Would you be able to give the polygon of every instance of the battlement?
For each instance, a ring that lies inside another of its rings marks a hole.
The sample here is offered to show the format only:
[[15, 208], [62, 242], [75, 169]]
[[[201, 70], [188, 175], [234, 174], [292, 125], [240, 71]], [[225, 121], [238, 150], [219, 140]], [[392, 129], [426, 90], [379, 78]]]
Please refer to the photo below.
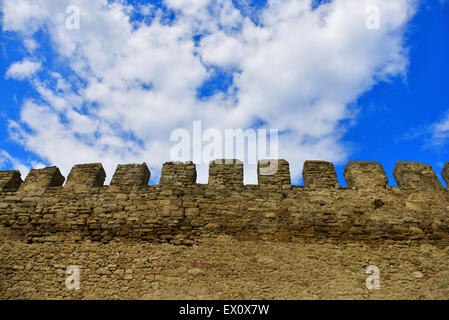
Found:
[[196, 172], [196, 167], [194, 163], [190, 161], [185, 163], [179, 162], [168, 162], [164, 163], [161, 173], [160, 184], [188, 185], [196, 184], [197, 173]]
[[[40, 190], [44, 190], [49, 188], [63, 186], [65, 180], [58, 168], [53, 166], [41, 169], [32, 169], [23, 183], [19, 171], [15, 170], [0, 171], [0, 190], [19, 190], [23, 192]], [[431, 166], [423, 163], [398, 161], [394, 169], [393, 174], [399, 188], [404, 189], [439, 190], [443, 188]], [[364, 189], [381, 188], [388, 188], [388, 181], [385, 171], [380, 163], [368, 161], [349, 161], [344, 170], [344, 176], [348, 188]], [[210, 162], [209, 167], [209, 179], [208, 183], [211, 187], [226, 188], [243, 187], [243, 162], [235, 159], [218, 159]], [[283, 189], [291, 187], [289, 163], [282, 159], [267, 159], [258, 161], [257, 171], [259, 186], [270, 189]], [[305, 161], [302, 173], [305, 189], [316, 189], [339, 188], [340, 186], [333, 163], [324, 161]], [[106, 175], [101, 163], [75, 165], [70, 172], [64, 187], [72, 189], [86, 189], [104, 186]], [[125, 189], [131, 187], [148, 185], [151, 174], [146, 163], [141, 164], [119, 164], [109, 185]], [[165, 162], [162, 168], [159, 184], [183, 186], [194, 185], [197, 177], [196, 166], [192, 161], [186, 162]], [[444, 167], [441, 173], [444, 180], [449, 184], [449, 161]]]
[[112, 186], [116, 186], [120, 188], [127, 188], [135, 186], [138, 187], [147, 185], [151, 177], [151, 173], [145, 162], [142, 164], [136, 164], [118, 165], [110, 184]]
[[[340, 187], [333, 163], [322, 161], [305, 161], [303, 169], [304, 186], [292, 186], [288, 161], [274, 159], [260, 160], [257, 167], [258, 185], [243, 185], [243, 162], [233, 159], [219, 160], [210, 162], [208, 184], [196, 184], [196, 166], [191, 162], [168, 162], [163, 165], [159, 184], [147, 185], [151, 174], [146, 163], [118, 165], [109, 185], [104, 185], [106, 175], [101, 163], [75, 165], [65, 181], [57, 167], [31, 170], [23, 182], [18, 171], [0, 171], [0, 224], [11, 229], [29, 241], [42, 241], [53, 235], [108, 241], [115, 237], [120, 237], [178, 244], [190, 244], [203, 235], [229, 234], [239, 237], [289, 240], [295, 237], [320, 237], [362, 239], [440, 239], [449, 237], [449, 192], [440, 183], [435, 173], [429, 165], [415, 162], [397, 162], [393, 174], [398, 186], [390, 187], [384, 170], [380, 163], [365, 161], [350, 161], [343, 172], [348, 187]], [[446, 163], [442, 172], [443, 179], [448, 183], [449, 167]]]
[[16, 170], [8, 170], [6, 171], [0, 171], [0, 190], [6, 189], [6, 190], [10, 189], [11, 190], [16, 190], [19, 188], [23, 181], [22, 182], [20, 171]]
[[49, 167], [41, 169], [31, 169], [24, 182], [19, 186], [19, 190], [23, 192], [27, 192], [45, 189], [50, 187], [57, 186], [62, 186], [65, 179], [62, 175], [57, 167], [53, 166], [54, 167]]

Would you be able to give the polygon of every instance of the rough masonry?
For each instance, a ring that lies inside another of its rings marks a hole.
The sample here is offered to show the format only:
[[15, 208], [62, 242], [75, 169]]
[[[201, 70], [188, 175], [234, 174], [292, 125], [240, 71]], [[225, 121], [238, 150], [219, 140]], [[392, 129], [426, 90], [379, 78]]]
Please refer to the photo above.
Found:
[[[44, 241], [48, 237], [63, 233], [79, 239], [89, 238], [96, 241], [108, 241], [116, 237], [179, 244], [191, 244], [203, 234], [227, 234], [245, 238], [280, 239], [287, 240], [294, 236], [347, 238], [356, 239], [439, 239], [449, 237], [449, 193], [440, 183], [435, 173], [429, 165], [413, 162], [398, 162], [393, 173], [399, 187], [389, 187], [386, 174], [379, 163], [363, 161], [350, 161], [343, 172], [349, 187], [340, 187], [333, 164], [325, 161], [306, 161], [303, 168], [304, 186], [292, 186], [290, 182], [289, 166], [286, 160], [276, 160], [277, 169], [272, 172], [261, 174], [261, 168], [268, 167], [273, 160], [261, 160], [258, 167], [260, 185], [243, 185], [243, 163], [237, 160], [219, 160], [210, 163], [209, 184], [196, 184], [196, 167], [192, 162], [183, 163], [169, 162], [164, 164], [159, 185], [148, 185], [150, 172], [146, 164], [119, 165], [108, 187], [104, 185], [105, 172], [101, 164], [74, 165], [64, 186], [64, 178], [57, 167], [31, 170], [23, 183], [17, 171], [0, 171], [0, 223], [32, 242]], [[448, 166], [444, 166], [443, 177], [447, 179]]]
[[[101, 248], [116, 243], [132, 243], [142, 245], [159, 246], [163, 244], [182, 247], [197, 246], [205, 239], [218, 239], [228, 237], [243, 244], [249, 241], [279, 241], [283, 243], [294, 243], [303, 239], [317, 243], [324, 241], [347, 242], [385, 241], [440, 244], [447, 243], [449, 236], [449, 192], [440, 182], [430, 166], [422, 163], [399, 161], [393, 172], [398, 186], [389, 187], [385, 172], [379, 163], [366, 161], [350, 161], [343, 172], [348, 187], [340, 187], [333, 164], [325, 161], [305, 161], [303, 169], [304, 186], [292, 186], [288, 162], [284, 160], [261, 160], [258, 165], [259, 185], [243, 185], [243, 162], [233, 159], [211, 161], [208, 184], [197, 184], [195, 163], [168, 162], [163, 166], [159, 185], [148, 185], [150, 171], [145, 163], [119, 165], [109, 185], [104, 185], [105, 171], [100, 163], [75, 165], [65, 181], [57, 167], [31, 170], [23, 182], [18, 171], [0, 171], [0, 245], [9, 249], [9, 258], [0, 257], [0, 269], [3, 273], [0, 283], [0, 296], [11, 298], [24, 297], [23, 284], [14, 280], [15, 272], [22, 272], [19, 264], [17, 270], [7, 262], [29, 250], [47, 250], [49, 246], [64, 243], [85, 245], [87, 241]], [[442, 178], [449, 183], [449, 162], [442, 171]], [[43, 292], [31, 290], [38, 298]], [[10, 246], [16, 242], [19, 252]], [[37, 254], [33, 251], [28, 258]]]

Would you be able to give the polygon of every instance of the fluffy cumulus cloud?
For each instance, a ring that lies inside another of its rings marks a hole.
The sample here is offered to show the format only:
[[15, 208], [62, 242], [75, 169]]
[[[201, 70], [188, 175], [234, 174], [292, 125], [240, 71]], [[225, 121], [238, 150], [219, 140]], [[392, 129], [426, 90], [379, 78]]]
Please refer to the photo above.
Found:
[[40, 62], [36, 62], [26, 59], [22, 60], [24, 61], [13, 63], [8, 69], [5, 76], [19, 80], [23, 80], [28, 77], [32, 76], [34, 74], [41, 68], [41, 64]]
[[426, 142], [425, 147], [440, 147], [444, 145], [448, 142], [449, 138], [449, 113], [447, 113], [442, 120], [431, 125], [423, 131], [426, 133], [430, 133], [430, 137], [425, 136]]
[[[279, 129], [279, 156], [290, 161], [293, 178], [298, 179], [303, 161], [307, 159], [322, 159], [338, 162], [344, 161], [351, 151], [340, 141], [346, 130], [344, 123], [355, 114], [348, 106], [376, 83], [405, 73], [408, 65], [407, 50], [404, 46], [404, 33], [416, 7], [414, 0], [334, 0], [315, 7], [312, 0], [268, 1], [267, 5], [250, 16], [238, 4], [243, 1], [219, 0], [164, 0], [164, 10], [155, 6], [129, 5], [125, 1], [55, 0], [4, 0], [2, 30], [13, 32], [22, 37], [31, 57], [11, 66], [8, 72], [11, 77], [24, 79], [38, 70], [40, 57], [36, 56], [36, 31], [45, 30], [55, 57], [53, 63], [43, 63], [39, 76], [29, 79], [39, 98], [24, 100], [19, 119], [10, 119], [10, 136], [49, 164], [58, 165], [66, 175], [74, 163], [102, 161], [110, 178], [117, 163], [148, 162], [156, 176], [163, 162], [170, 160], [170, 133], [177, 128], [192, 130], [192, 120], [200, 120], [203, 129], [248, 128]], [[80, 29], [67, 28], [67, 5], [77, 5], [80, 13]], [[210, 81], [227, 78], [228, 84], [206, 94], [201, 91]], [[372, 11], [373, 4], [379, 11], [379, 29], [366, 26]], [[199, 182], [207, 182], [207, 164], [199, 166]], [[244, 177], [247, 183], [256, 183], [255, 170]], [[137, 20], [130, 18], [137, 12], [152, 19]]]

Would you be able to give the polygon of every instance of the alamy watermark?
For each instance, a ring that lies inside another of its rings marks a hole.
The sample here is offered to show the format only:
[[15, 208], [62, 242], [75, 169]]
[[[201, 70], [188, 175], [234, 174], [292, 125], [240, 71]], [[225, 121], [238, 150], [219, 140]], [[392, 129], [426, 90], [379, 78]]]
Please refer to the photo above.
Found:
[[66, 7], [66, 16], [65, 25], [68, 30], [79, 30], [80, 28], [80, 9], [78, 6], [74, 5], [70, 5]]
[[374, 265], [369, 265], [366, 269], [366, 274], [370, 274], [366, 279], [365, 283], [368, 290], [372, 290], [376, 289], [376, 290], [380, 289], [380, 271], [378, 267]]
[[367, 29], [372, 30], [379, 30], [380, 28], [380, 8], [376, 5], [371, 5], [366, 8], [365, 12], [367, 16], [365, 21], [365, 25]]
[[78, 266], [74, 265], [69, 265], [66, 270], [65, 272], [68, 276], [66, 278], [65, 284], [67, 289], [72, 290], [79, 290], [80, 288], [80, 271]]
[[170, 141], [177, 143], [171, 148], [170, 155], [170, 161], [184, 161], [191, 160], [197, 164], [208, 164], [212, 161], [222, 159], [231, 160], [235, 158], [240, 160], [247, 164], [257, 164], [258, 159], [274, 159], [271, 161], [267, 162], [268, 166], [261, 168], [260, 174], [265, 175], [270, 175], [277, 172], [278, 146], [278, 129], [244, 129], [239, 128], [219, 130], [214, 128], [209, 128], [203, 131], [202, 125], [201, 121], [193, 121], [192, 131], [182, 128], [175, 129], [171, 132]]

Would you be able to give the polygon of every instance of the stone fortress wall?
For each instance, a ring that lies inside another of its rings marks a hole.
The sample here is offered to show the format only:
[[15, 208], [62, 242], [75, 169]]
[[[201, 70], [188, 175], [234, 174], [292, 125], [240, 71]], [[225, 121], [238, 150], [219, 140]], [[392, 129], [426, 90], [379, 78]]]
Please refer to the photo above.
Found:
[[[449, 192], [442, 186], [430, 165], [412, 162], [398, 162], [393, 172], [398, 187], [389, 187], [386, 175], [381, 165], [374, 162], [349, 162], [344, 172], [348, 187], [340, 187], [333, 164], [322, 161], [306, 161], [303, 168], [304, 186], [291, 186], [289, 164], [284, 160], [277, 160], [278, 168], [274, 174], [261, 176], [260, 169], [269, 165], [269, 161], [259, 161], [259, 185], [243, 185], [243, 164], [237, 160], [210, 163], [208, 184], [196, 184], [196, 167], [192, 162], [180, 163], [168, 162], [163, 165], [159, 185], [148, 185], [150, 172], [146, 164], [119, 165], [109, 186], [104, 186], [105, 172], [101, 164], [82, 164], [73, 167], [63, 187], [64, 179], [57, 167], [31, 170], [23, 183], [19, 171], [0, 171], [0, 224], [26, 237], [27, 241], [40, 241], [59, 233], [65, 233], [75, 237], [104, 241], [108, 241], [115, 237], [131, 238], [177, 244], [193, 244], [195, 239], [204, 234], [227, 234], [250, 238], [275, 238], [287, 240], [295, 236], [339, 237], [373, 239], [380, 238], [403, 239], [427, 238], [432, 239], [449, 237]], [[444, 167], [442, 175], [447, 182], [449, 177], [449, 164]]]
[[[258, 185], [243, 185], [243, 165], [239, 160], [212, 161], [209, 170], [209, 184], [196, 184], [196, 169], [193, 163], [168, 162], [163, 165], [159, 185], [148, 185], [150, 172], [146, 164], [119, 165], [109, 185], [103, 185], [106, 175], [101, 163], [74, 165], [66, 181], [56, 166], [31, 170], [23, 182], [18, 171], [0, 171], [0, 242], [3, 252], [0, 258], [0, 271], [4, 275], [0, 279], [0, 296], [10, 298], [31, 297], [51, 297], [53, 290], [44, 294], [36, 288], [28, 295], [24, 294], [23, 278], [13, 278], [24, 270], [24, 264], [12, 265], [10, 260], [28, 261], [42, 250], [65, 243], [86, 245], [94, 243], [99, 249], [111, 243], [133, 243], [139, 245], [166, 245], [183, 248], [201, 246], [201, 239], [220, 239], [228, 237], [243, 244], [249, 241], [278, 241], [291, 244], [300, 239], [311, 241], [384, 241], [445, 243], [449, 237], [449, 191], [441, 185], [435, 173], [429, 165], [415, 162], [398, 162], [394, 170], [394, 177], [398, 186], [390, 187], [385, 173], [380, 163], [364, 161], [350, 161], [344, 171], [347, 187], [339, 186], [333, 163], [322, 161], [305, 161], [303, 169], [304, 186], [291, 186], [289, 162], [282, 160], [261, 160], [258, 165]], [[442, 178], [449, 184], [449, 162], [442, 171]], [[263, 174], [263, 169], [275, 164], [278, 168], [268, 175]], [[95, 293], [91, 298], [102, 297]]]

